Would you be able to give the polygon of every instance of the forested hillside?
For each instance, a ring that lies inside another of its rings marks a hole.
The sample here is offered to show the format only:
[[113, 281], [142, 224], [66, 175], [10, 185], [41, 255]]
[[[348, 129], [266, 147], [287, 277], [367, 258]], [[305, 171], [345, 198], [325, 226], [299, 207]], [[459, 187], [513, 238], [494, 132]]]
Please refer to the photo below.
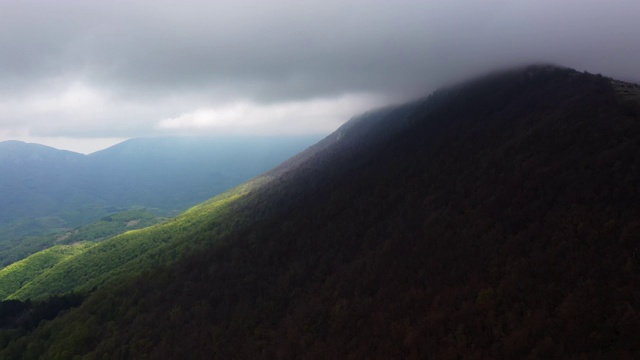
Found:
[[[113, 214], [87, 225], [74, 229], [46, 236], [34, 237], [28, 237], [2, 243], [0, 247], [0, 263], [3, 267], [0, 271], [0, 300], [15, 297], [15, 293], [20, 294], [23, 287], [30, 289], [34, 287], [33, 282], [38, 283], [40, 278], [48, 278], [50, 272], [56, 272], [59, 267], [65, 268], [64, 263], [73, 264], [77, 263], [75, 257], [99, 242], [122, 233], [151, 226], [165, 220], [142, 209], [136, 209]], [[47, 286], [39, 292], [33, 293], [30, 299], [45, 298], [51, 295], [51, 287]], [[61, 291], [63, 295], [69, 291]]]
[[[250, 183], [203, 205], [210, 206], [224, 199], [223, 214], [194, 209], [175, 220], [190, 225], [170, 228], [166, 244], [176, 244], [177, 256], [127, 276], [128, 271], [114, 273], [115, 282], [103, 281], [75, 289], [88, 296], [81, 304], [33, 327], [6, 318], [0, 334], [1, 358], [38, 358], [137, 359], [228, 358], [442, 358], [637, 358], [640, 354], [640, 274], [639, 270], [640, 204], [640, 116], [636, 85], [616, 82], [604, 77], [551, 66], [532, 66], [489, 76], [437, 92], [411, 104], [381, 110], [353, 119], [321, 142]], [[75, 306], [78, 298], [62, 302], [58, 297], [56, 310]], [[156, 256], [164, 260], [170, 246]], [[117, 243], [118, 237], [99, 244]]]
[[[118, 283], [145, 271], [151, 271], [158, 267], [175, 262], [178, 258], [201, 251], [211, 245], [211, 235], [222, 236], [247, 220], [230, 212], [230, 208], [236, 200], [259, 188], [268, 181], [268, 177], [263, 176], [212, 199], [191, 209], [180, 216], [157, 225], [142, 229], [129, 231], [101, 242], [74, 257], [71, 261], [59, 262], [11, 294], [10, 298], [24, 300], [43, 300], [52, 296], [62, 296], [70, 292], [85, 293], [104, 285]], [[210, 226], [210, 222], [221, 223], [206, 236], [202, 235], [203, 226]]]
[[63, 229], [49, 230], [50, 234], [39, 236], [30, 236], [20, 237], [5, 241], [0, 242], [0, 267], [4, 267], [38, 252], [56, 245], [67, 245], [86, 241], [95, 242], [101, 241], [127, 231], [132, 230], [139, 229], [150, 226], [167, 219], [156, 215], [144, 209], [133, 209], [113, 213], [89, 224], [71, 229]]
[[91, 247], [93, 244], [89, 242], [84, 242], [71, 245], [57, 245], [32, 255], [20, 261], [14, 263], [0, 270], [0, 299], [5, 299], [40, 275], [61, 262], [73, 257]]

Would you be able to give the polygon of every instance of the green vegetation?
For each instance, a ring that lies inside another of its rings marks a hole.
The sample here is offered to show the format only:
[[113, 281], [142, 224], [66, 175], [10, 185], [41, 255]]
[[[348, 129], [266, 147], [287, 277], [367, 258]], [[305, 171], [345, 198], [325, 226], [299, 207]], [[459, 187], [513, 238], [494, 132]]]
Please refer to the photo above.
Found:
[[55, 238], [55, 242], [67, 244], [82, 241], [100, 241], [126, 231], [148, 227], [164, 220], [149, 212], [143, 209], [135, 209], [121, 212], [105, 216], [97, 221], [73, 230], [56, 234]]
[[87, 242], [70, 245], [57, 245], [45, 250], [39, 252], [0, 270], [0, 300], [5, 299], [18, 290], [40, 275], [56, 265], [77, 255], [83, 252], [95, 244]]
[[[439, 92], [422, 101], [377, 112], [355, 119], [315, 146], [257, 180], [196, 207], [171, 221], [109, 239], [54, 267], [32, 296], [93, 290], [81, 304], [60, 302], [60, 297], [36, 304], [57, 311], [56, 318], [35, 316], [37, 327], [10, 316], [0, 327], [0, 357], [8, 359], [139, 358], [149, 359], [216, 358], [499, 358], [638, 358], [640, 338], [639, 245], [640, 116], [628, 111], [607, 78], [546, 66], [502, 73]], [[1, 303], [0, 313], [21, 313], [30, 301]]]
[[[73, 229], [58, 228], [67, 223], [62, 219], [48, 219], [41, 228], [49, 228], [47, 235], [19, 238], [9, 241], [0, 242], [0, 266], [6, 266], [57, 244], [71, 244], [86, 241], [97, 242], [124, 232], [130, 230], [144, 228], [165, 220], [143, 209], [137, 209], [115, 212], [111, 208], [111, 213], [103, 218], [87, 225]], [[24, 225], [34, 224], [29, 222]], [[54, 229], [54, 223], [58, 225]]]
[[[210, 246], [216, 239], [240, 224], [242, 219], [230, 217], [230, 207], [235, 201], [268, 181], [263, 177], [238, 187], [214, 198], [187, 211], [182, 215], [161, 224], [138, 230], [132, 230], [102, 242], [73, 258], [73, 261], [59, 262], [13, 293], [11, 298], [25, 300], [41, 300], [53, 296], [62, 295], [70, 292], [85, 293], [109, 283], [117, 282], [140, 273], [172, 262], [183, 256]], [[93, 230], [104, 228], [100, 224], [128, 218], [114, 215], [88, 228], [88, 234], [102, 233]], [[216, 228], [216, 231], [203, 236], [201, 227], [216, 221], [225, 225]]]
[[[30, 331], [45, 321], [50, 320], [57, 316], [60, 312], [79, 305], [82, 301], [83, 297], [76, 294], [70, 294], [49, 299], [45, 302], [23, 302], [16, 300], [10, 300], [0, 301], [0, 349], [4, 349], [13, 340], [23, 338]], [[3, 358], [7, 359], [20, 358], [38, 358], [37, 353], [42, 351], [42, 348], [33, 347], [29, 347], [25, 353], [7, 353], [3, 354]]]

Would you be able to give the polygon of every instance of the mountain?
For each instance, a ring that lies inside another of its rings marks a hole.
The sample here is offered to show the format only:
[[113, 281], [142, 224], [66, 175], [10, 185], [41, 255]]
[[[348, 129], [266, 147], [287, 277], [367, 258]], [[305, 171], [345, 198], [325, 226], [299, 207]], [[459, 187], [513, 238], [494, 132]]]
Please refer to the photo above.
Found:
[[119, 206], [143, 205], [149, 207], [176, 209], [185, 209], [252, 178], [269, 169], [317, 141], [319, 136], [275, 137], [245, 137], [210, 138], [206, 137], [158, 138], [146, 138], [129, 140], [89, 156], [93, 167], [92, 173], [95, 177], [90, 183], [104, 192]]
[[147, 358], [151, 359], [222, 358], [637, 358], [640, 352], [640, 276], [638, 259], [640, 226], [640, 163], [639, 86], [555, 66], [533, 66], [486, 76], [446, 89], [414, 102], [365, 114], [352, 120], [320, 142], [245, 185], [184, 213], [175, 221], [183, 226], [160, 225], [140, 231], [165, 235], [153, 246], [155, 235], [122, 241], [109, 239], [79, 255], [83, 256], [112, 241], [115, 255], [136, 252], [138, 242], [145, 244], [140, 256], [151, 266], [129, 273], [136, 256], [120, 269], [94, 284], [76, 287], [85, 298], [77, 308], [78, 298], [39, 303], [31, 306], [61, 310], [58, 316], [42, 315], [20, 302], [1, 303], [14, 311], [0, 321], [0, 355], [4, 358]]
[[0, 142], [0, 167], [3, 171], [0, 175], [0, 224], [5, 224], [16, 219], [28, 217], [42, 216], [54, 211], [58, 206], [71, 202], [81, 203], [90, 199], [87, 195], [76, 190], [82, 187], [82, 182], [77, 175], [81, 171], [85, 158], [82, 154], [59, 150], [38, 144], [28, 144], [16, 141]]
[[93, 154], [85, 155], [55, 149], [41, 145], [10, 141], [0, 143], [0, 233], [0, 240], [29, 235], [41, 235], [50, 229], [46, 226], [41, 229], [32, 219], [47, 217], [59, 227], [71, 228], [88, 223], [121, 209], [135, 207], [157, 208], [165, 211], [182, 211], [265, 171], [318, 140], [318, 136], [296, 136], [288, 137], [180, 138], [176, 137], [132, 139]]

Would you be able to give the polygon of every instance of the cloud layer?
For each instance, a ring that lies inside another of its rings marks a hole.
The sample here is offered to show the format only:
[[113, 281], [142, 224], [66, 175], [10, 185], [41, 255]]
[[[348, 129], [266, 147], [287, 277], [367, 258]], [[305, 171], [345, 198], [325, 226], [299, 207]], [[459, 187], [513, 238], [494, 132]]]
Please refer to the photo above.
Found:
[[167, 1], [4, 1], [0, 0], [0, 121], [0, 140], [11, 138], [66, 139], [117, 139], [177, 132], [271, 134], [329, 132], [352, 115], [388, 103], [421, 96], [445, 84], [500, 67], [533, 62], [551, 62], [629, 80], [640, 81], [640, 26], [637, 20], [640, 3], [634, 0], [596, 1], [459, 0], [455, 1], [378, 0], [328, 1]]

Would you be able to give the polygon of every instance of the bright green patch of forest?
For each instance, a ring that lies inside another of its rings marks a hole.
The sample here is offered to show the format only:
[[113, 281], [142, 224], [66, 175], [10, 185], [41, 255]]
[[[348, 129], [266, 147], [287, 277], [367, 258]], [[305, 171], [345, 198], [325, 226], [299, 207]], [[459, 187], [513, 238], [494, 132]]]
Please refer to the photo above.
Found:
[[0, 300], [5, 299], [31, 281], [47, 271], [56, 265], [77, 255], [83, 252], [95, 244], [87, 241], [70, 245], [57, 245], [45, 250], [39, 252], [6, 267], [0, 271]]
[[20, 237], [0, 242], [0, 266], [7, 266], [38, 252], [59, 244], [71, 244], [84, 241], [97, 242], [129, 230], [144, 228], [160, 222], [165, 219], [154, 214], [144, 209], [133, 209], [117, 212], [112, 210], [110, 214], [92, 223], [73, 229], [65, 228], [66, 221], [61, 218], [37, 219], [24, 224], [25, 227], [34, 226], [46, 235]]
[[[141, 229], [133, 230], [103, 241], [77, 256], [71, 261], [59, 262], [14, 292], [11, 298], [25, 300], [41, 300], [53, 296], [61, 295], [71, 292], [85, 293], [111, 282], [116, 282], [154, 268], [168, 264], [185, 255], [200, 250], [213, 243], [216, 239], [242, 223], [243, 219], [233, 217], [232, 206], [235, 201], [265, 182], [267, 178], [263, 177], [235, 188], [187, 211], [183, 214], [164, 223]], [[214, 231], [204, 235], [202, 227], [213, 223], [221, 224]]]

